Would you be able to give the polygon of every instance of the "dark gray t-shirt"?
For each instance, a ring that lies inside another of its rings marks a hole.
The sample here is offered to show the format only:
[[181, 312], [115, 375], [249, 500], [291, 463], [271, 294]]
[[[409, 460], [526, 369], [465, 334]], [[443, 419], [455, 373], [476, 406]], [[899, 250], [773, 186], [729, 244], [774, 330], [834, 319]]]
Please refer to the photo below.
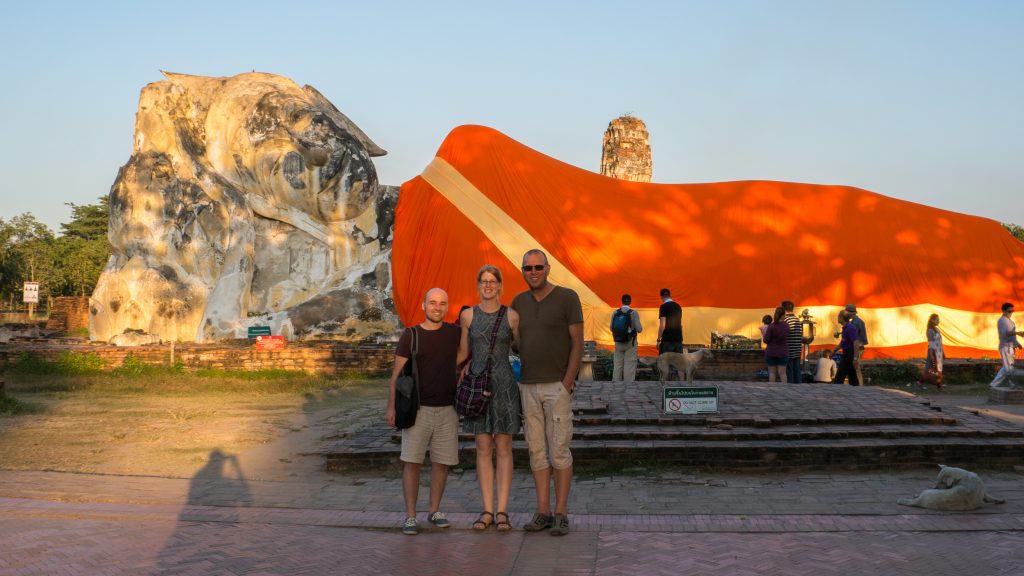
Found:
[[569, 288], [557, 286], [541, 301], [537, 302], [529, 290], [518, 294], [512, 302], [511, 308], [519, 314], [519, 349], [522, 366], [521, 380], [523, 384], [545, 383], [560, 381], [564, 378], [569, 364], [572, 342], [569, 332], [569, 325], [583, 323], [582, 307], [577, 293]]

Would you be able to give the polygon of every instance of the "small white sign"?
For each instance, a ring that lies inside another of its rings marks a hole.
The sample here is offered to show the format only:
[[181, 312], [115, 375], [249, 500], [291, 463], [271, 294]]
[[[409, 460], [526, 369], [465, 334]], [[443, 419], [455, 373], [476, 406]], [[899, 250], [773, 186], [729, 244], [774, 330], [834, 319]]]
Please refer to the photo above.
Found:
[[35, 282], [25, 282], [23, 288], [23, 303], [39, 303], [39, 283]]
[[714, 413], [719, 412], [718, 398], [719, 392], [717, 386], [703, 387], [679, 387], [667, 386], [664, 388], [663, 409], [665, 414], [691, 414]]

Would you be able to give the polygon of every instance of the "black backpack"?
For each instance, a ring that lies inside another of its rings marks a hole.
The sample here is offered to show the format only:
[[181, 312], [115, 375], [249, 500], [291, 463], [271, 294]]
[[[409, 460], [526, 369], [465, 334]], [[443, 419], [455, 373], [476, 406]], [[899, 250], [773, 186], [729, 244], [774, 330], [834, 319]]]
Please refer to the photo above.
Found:
[[623, 312], [621, 307], [614, 312], [611, 323], [611, 329], [614, 341], [624, 343], [629, 343], [633, 341], [635, 337], [635, 333], [633, 327], [632, 316], [633, 312], [631, 308], [628, 312]]

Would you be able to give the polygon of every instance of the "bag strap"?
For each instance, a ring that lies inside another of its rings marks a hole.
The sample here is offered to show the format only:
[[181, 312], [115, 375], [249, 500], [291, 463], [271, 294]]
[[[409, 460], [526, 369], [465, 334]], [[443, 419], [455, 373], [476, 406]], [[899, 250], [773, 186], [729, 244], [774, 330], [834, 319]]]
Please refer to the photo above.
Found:
[[411, 356], [413, 381], [416, 392], [416, 396], [417, 408], [419, 405], [419, 378], [417, 358], [418, 350], [418, 332], [415, 326], [410, 327], [412, 335]]
[[490, 334], [490, 345], [488, 355], [488, 364], [492, 360], [498, 332], [499, 332], [502, 320], [505, 316], [507, 309], [506, 305], [501, 305], [500, 307]]

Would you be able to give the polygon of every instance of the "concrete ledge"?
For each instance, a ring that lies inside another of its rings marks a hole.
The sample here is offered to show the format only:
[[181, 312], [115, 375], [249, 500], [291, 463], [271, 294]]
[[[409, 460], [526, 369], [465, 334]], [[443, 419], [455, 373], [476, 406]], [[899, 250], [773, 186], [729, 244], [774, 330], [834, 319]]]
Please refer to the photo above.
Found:
[[1024, 389], [1020, 388], [1004, 388], [990, 388], [989, 397], [989, 403], [994, 404], [1024, 404]]

